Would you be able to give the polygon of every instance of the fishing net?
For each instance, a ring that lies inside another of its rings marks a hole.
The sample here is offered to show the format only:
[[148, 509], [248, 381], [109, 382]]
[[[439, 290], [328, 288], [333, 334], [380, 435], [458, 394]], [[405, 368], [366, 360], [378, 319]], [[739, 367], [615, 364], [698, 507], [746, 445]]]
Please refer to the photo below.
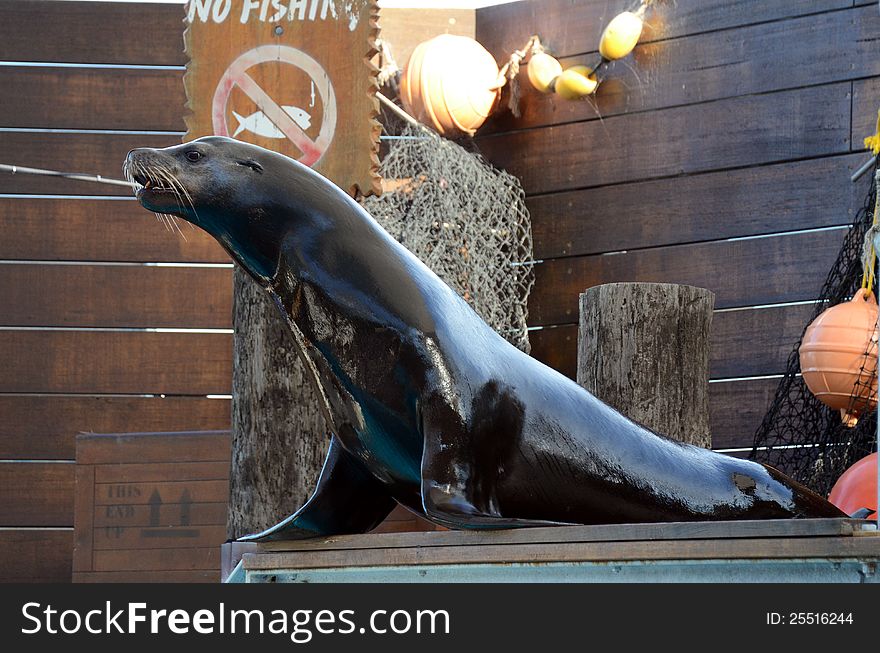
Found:
[[487, 323], [510, 342], [524, 351], [529, 352], [527, 328], [527, 300], [533, 281], [532, 242], [530, 221], [524, 200], [524, 191], [516, 178], [491, 166], [478, 154], [418, 126], [408, 125], [399, 130], [381, 164], [380, 173], [387, 188], [381, 196], [364, 198], [361, 203], [389, 233], [416, 255], [469, 303]]
[[[876, 449], [877, 411], [873, 409], [863, 412], [856, 421], [844, 422], [839, 411], [828, 408], [812, 395], [802, 378], [798, 350], [804, 333], [789, 356], [786, 371], [777, 388], [774, 399], [757, 432], [750, 458], [777, 467], [821, 494], [827, 495], [840, 475], [855, 462]], [[804, 330], [824, 310], [851, 298], [862, 285], [863, 275], [862, 258], [865, 235], [872, 229], [876, 198], [876, 185], [871, 183], [871, 188], [846, 237], [837, 258], [826, 279], [812, 315]], [[876, 364], [877, 343], [876, 334], [862, 357], [861, 373], [852, 393], [851, 407], [867, 394], [876, 394]]]

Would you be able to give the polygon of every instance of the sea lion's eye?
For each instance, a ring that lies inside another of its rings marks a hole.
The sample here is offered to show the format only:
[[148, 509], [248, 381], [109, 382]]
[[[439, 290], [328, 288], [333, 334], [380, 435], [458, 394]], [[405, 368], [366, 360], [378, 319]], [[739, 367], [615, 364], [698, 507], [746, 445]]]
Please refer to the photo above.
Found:
[[185, 153], [186, 158], [192, 162], [196, 162], [201, 159], [203, 155], [199, 151], [195, 150], [190, 150]]

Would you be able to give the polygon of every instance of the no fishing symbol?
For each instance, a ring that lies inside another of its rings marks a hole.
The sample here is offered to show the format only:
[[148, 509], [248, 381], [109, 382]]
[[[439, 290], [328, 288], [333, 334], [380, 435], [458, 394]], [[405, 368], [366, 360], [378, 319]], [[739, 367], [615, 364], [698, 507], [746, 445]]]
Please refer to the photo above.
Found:
[[[287, 138], [302, 154], [298, 160], [305, 165], [312, 166], [320, 160], [332, 141], [335, 131], [337, 115], [335, 95], [329, 77], [319, 63], [302, 51], [288, 46], [273, 46], [258, 46], [241, 55], [233, 62], [222, 76], [214, 94], [212, 106], [213, 131], [215, 135], [231, 136], [227, 118], [227, 105], [233, 88], [238, 87], [256, 104], [258, 111], [246, 117], [233, 113], [238, 122], [233, 137], [245, 130], [268, 138]], [[271, 97], [254, 79], [248, 72], [252, 67], [272, 61], [277, 65], [296, 67], [310, 77], [312, 94], [316, 90], [322, 101], [323, 111], [319, 133], [314, 140], [306, 134], [311, 124], [312, 117], [303, 109], [285, 104]]]

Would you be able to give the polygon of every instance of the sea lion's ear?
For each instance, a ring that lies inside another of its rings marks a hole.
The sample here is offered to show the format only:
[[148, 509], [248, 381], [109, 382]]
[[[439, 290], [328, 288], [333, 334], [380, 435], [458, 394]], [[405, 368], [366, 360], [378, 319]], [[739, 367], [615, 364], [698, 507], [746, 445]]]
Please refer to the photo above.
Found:
[[263, 168], [260, 164], [253, 160], [249, 159], [247, 160], [240, 160], [236, 161], [237, 164], [243, 166], [248, 167], [259, 173], [263, 173]]

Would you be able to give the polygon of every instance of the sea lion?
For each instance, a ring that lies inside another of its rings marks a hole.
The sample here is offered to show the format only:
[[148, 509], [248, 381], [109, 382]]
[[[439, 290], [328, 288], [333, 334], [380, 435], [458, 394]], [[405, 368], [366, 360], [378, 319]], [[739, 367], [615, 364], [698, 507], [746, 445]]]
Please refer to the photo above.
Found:
[[538, 525], [846, 516], [823, 498], [773, 468], [669, 440], [624, 417], [566, 377], [510, 345], [477, 316], [467, 303], [389, 234], [351, 197], [313, 170], [283, 155], [227, 138], [209, 137], [163, 149], [136, 149], [129, 153], [123, 169], [138, 186], [137, 199], [150, 211], [179, 217], [210, 233], [272, 298], [283, 316], [314, 384], [333, 436], [315, 492], [300, 510], [268, 530], [241, 539], [250, 540], [286, 539], [365, 532], [376, 526], [398, 503], [436, 523], [453, 528], [502, 528]]

